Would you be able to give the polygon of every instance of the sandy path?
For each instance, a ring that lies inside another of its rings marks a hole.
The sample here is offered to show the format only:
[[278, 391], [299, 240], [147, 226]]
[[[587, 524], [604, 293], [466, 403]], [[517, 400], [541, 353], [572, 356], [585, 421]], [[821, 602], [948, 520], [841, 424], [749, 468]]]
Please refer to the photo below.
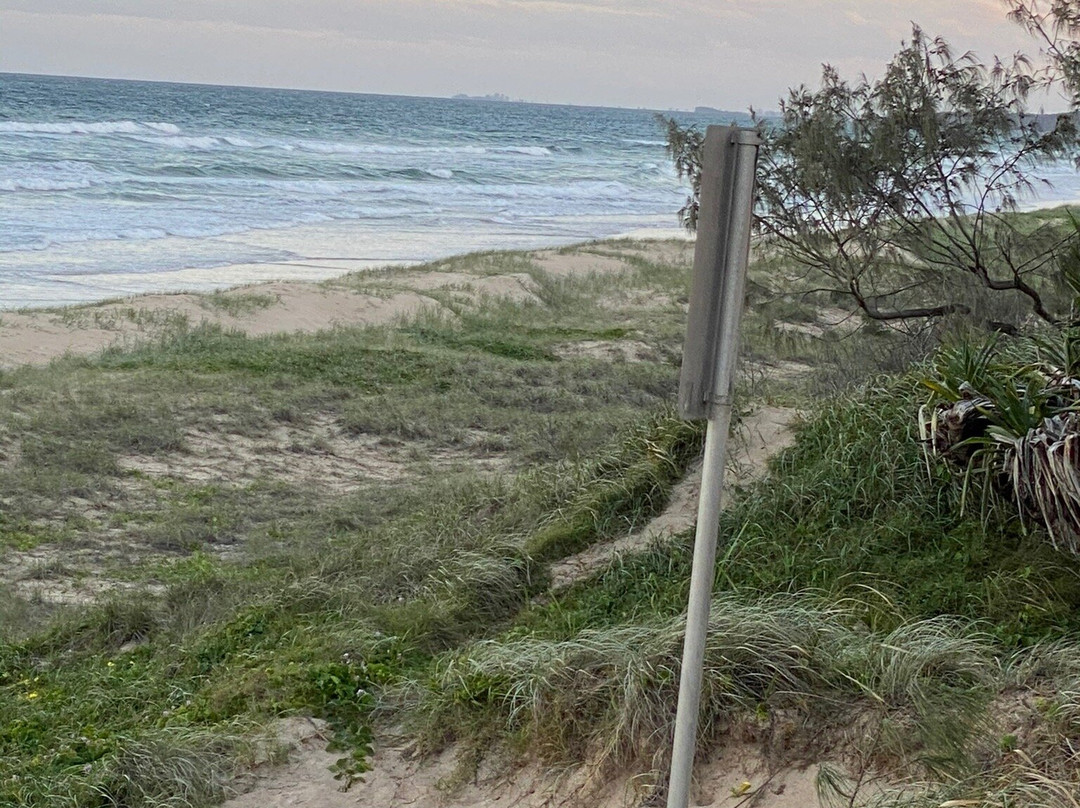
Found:
[[[596, 545], [552, 565], [552, 589], [562, 589], [602, 569], [619, 556], [641, 549], [662, 538], [692, 529], [696, 521], [701, 482], [701, 462], [693, 466], [684, 479], [673, 488], [665, 510], [641, 530], [614, 541]], [[790, 426], [798, 414], [793, 409], [762, 406], [745, 418], [736, 430], [729, 449], [723, 501], [728, 501], [733, 490], [763, 476], [770, 458], [792, 444], [794, 439]]]
[[[384, 737], [377, 743], [371, 772], [345, 792], [328, 769], [340, 756], [326, 751], [326, 725], [309, 719], [288, 719], [281, 722], [283, 740], [292, 748], [289, 763], [252, 772], [249, 791], [225, 802], [223, 808], [481, 808], [633, 808], [657, 804], [649, 799], [667, 772], [627, 772], [597, 777], [585, 766], [569, 770], [551, 771], [533, 762], [506, 771], [482, 763], [474, 778], [449, 790], [445, 784], [457, 780], [457, 750], [452, 748], [431, 759], [420, 759], [411, 753], [411, 745], [398, 738]], [[816, 781], [819, 766], [770, 766], [758, 745], [739, 741], [727, 745], [697, 767], [693, 805], [731, 806], [735, 808], [811, 808], [818, 805]]]
[[[553, 773], [534, 763], [510, 770], [485, 773], [483, 765], [475, 778], [448, 793], [443, 784], [455, 778], [456, 750], [452, 748], [432, 759], [417, 759], [408, 740], [384, 734], [376, 746], [372, 771], [345, 793], [328, 770], [339, 756], [326, 751], [325, 725], [305, 718], [283, 721], [282, 737], [293, 747], [288, 763], [253, 773], [248, 792], [227, 802], [224, 808], [285, 808], [291, 806], [314, 808], [395, 808], [402, 805], [423, 808], [625, 808], [642, 805], [656, 787], [657, 773], [628, 773], [596, 782], [586, 767]], [[770, 767], [757, 746], [738, 743], [728, 745], [699, 769], [695, 805], [752, 805], [758, 808], [809, 808], [818, 804], [815, 781], [818, 767]], [[602, 568], [618, 556], [693, 527], [700, 488], [700, 464], [673, 491], [667, 508], [643, 529], [614, 542], [599, 545], [553, 565], [553, 588], [562, 588]], [[730, 484], [743, 485], [766, 474], [768, 459], [794, 442], [790, 427], [798, 414], [795, 410], [764, 406], [743, 420], [733, 442], [728, 466]]]

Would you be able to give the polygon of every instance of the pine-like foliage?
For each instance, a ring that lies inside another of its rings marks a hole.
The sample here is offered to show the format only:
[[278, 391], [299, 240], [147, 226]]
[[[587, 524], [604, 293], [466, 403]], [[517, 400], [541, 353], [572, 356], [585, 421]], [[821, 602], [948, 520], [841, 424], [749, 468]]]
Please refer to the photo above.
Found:
[[[1051, 218], [1035, 221], [1014, 215], [1018, 205], [1036, 195], [1039, 167], [1077, 155], [1079, 145], [1074, 115], [1046, 116], [1030, 112], [1028, 94], [1060, 75], [1051, 62], [1037, 67], [1026, 55], [984, 64], [971, 53], [955, 54], [947, 43], [916, 28], [877, 80], [845, 81], [833, 67], [825, 66], [819, 88], [796, 87], [781, 101], [779, 117], [758, 120], [763, 140], [758, 179], [757, 226], [770, 248], [806, 267], [825, 288], [851, 296], [867, 317], [884, 322], [974, 313], [985, 321], [995, 319], [978, 310], [984, 292], [1008, 292], [1016, 303], [1046, 322], [1059, 322], [1064, 314], [1055, 306], [1051, 276], [1056, 257], [1073, 235], [1065, 223]], [[693, 194], [679, 216], [688, 227], [696, 222], [696, 194], [700, 164], [700, 136], [666, 119], [669, 148], [680, 174], [690, 179]], [[1025, 315], [1017, 314], [1009, 325], [1015, 327]]]

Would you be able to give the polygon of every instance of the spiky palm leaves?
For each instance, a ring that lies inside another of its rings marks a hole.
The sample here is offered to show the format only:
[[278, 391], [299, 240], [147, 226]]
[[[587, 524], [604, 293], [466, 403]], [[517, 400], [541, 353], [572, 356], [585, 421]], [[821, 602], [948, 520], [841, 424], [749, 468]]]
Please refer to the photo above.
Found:
[[1080, 555], [1080, 331], [1069, 329], [1051, 338], [1034, 338], [1012, 344], [1008, 350], [999, 349], [996, 339], [978, 347], [964, 346], [941, 351], [936, 361], [934, 377], [923, 382], [936, 396], [920, 410], [920, 433], [930, 452], [942, 457], [963, 477], [965, 495], [976, 472], [985, 475], [987, 492], [1007, 492], [1021, 516], [1043, 522], [1054, 547]]

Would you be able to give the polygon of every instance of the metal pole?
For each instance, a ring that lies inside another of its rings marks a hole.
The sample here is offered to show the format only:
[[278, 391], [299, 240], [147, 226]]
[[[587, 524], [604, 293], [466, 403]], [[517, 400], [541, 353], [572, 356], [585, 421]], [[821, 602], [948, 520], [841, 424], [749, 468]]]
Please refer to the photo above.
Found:
[[667, 804], [668, 808], [687, 808], [689, 804], [697, 733], [704, 659], [709, 621], [727, 442], [732, 412], [732, 396], [738, 349], [739, 324], [742, 314], [751, 225], [753, 187], [759, 138], [753, 131], [739, 130], [733, 135], [737, 156], [730, 211], [731, 216], [726, 249], [714, 387], [707, 427], [684, 647]]

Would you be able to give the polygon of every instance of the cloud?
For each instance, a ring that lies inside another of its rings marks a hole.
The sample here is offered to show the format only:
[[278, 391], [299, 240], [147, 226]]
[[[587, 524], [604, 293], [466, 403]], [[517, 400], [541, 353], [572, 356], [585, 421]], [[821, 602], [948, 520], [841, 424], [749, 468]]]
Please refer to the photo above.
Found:
[[96, 0], [88, 12], [86, 0], [0, 0], [0, 70], [308, 87], [375, 92], [429, 94], [496, 91], [537, 100], [663, 107], [702, 104], [731, 108], [772, 107], [788, 86], [816, 83], [822, 62], [834, 63], [847, 74], [877, 72], [909, 32], [911, 19], [918, 19], [929, 32], [946, 34], [961, 51], [972, 48], [985, 57], [1032, 45], [1024, 33], [1004, 20], [1005, 7], [996, 0], [763, 0], [182, 0]]

